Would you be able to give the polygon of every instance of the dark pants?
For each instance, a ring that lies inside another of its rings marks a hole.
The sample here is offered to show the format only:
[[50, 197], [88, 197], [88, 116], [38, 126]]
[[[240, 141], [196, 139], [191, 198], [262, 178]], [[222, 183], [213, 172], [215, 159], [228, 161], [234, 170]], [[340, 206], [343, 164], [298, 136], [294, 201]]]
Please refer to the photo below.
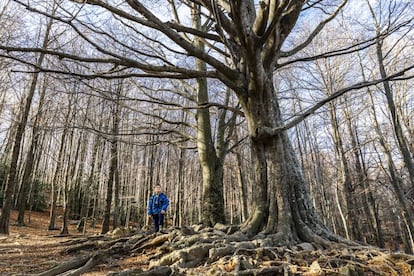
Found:
[[159, 230], [160, 226], [161, 226], [162, 229], [164, 222], [163, 224], [164, 220], [164, 214], [155, 214], [153, 215], [152, 216], [152, 217], [154, 225], [154, 232], [159, 232], [160, 228]]

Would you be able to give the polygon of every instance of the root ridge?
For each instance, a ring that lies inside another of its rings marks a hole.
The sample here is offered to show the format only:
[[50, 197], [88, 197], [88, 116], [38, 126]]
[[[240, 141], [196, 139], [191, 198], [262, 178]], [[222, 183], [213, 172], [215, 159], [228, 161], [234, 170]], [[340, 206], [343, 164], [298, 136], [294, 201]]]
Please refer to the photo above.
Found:
[[[203, 274], [218, 275], [273, 275], [284, 274], [341, 275], [413, 275], [414, 256], [401, 253], [394, 253], [371, 246], [363, 245], [332, 235], [321, 237], [315, 234], [310, 241], [301, 241], [296, 238], [287, 236], [282, 233], [270, 234], [260, 234], [251, 239], [240, 231], [232, 233], [222, 225], [215, 228], [198, 226], [168, 229], [166, 234], [159, 234], [131, 233], [126, 237], [109, 238], [105, 235], [98, 238], [80, 240], [78, 244], [70, 245], [62, 250], [62, 254], [82, 254], [82, 257], [73, 259], [38, 275], [77, 275], [84, 272], [97, 270], [104, 271], [112, 275], [156, 275], [162, 271], [169, 274], [178, 273], [199, 275]], [[108, 266], [109, 260], [113, 263], [116, 258], [117, 265]]]

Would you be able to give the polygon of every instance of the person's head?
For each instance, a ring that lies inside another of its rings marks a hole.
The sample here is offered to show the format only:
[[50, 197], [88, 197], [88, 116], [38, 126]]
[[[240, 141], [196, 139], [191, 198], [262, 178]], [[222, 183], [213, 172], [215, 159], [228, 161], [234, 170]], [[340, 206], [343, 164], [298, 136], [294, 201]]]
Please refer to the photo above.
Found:
[[159, 194], [162, 190], [161, 185], [157, 184], [156, 186], [155, 184], [154, 190], [156, 194]]

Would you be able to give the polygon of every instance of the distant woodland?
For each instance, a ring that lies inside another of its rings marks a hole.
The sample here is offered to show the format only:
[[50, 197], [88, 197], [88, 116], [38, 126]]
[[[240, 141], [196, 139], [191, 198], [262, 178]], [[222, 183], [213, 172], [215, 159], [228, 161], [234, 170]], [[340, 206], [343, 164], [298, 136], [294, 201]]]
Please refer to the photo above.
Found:
[[[99, 220], [102, 234], [121, 226], [143, 227], [149, 223], [146, 207], [155, 184], [160, 184], [170, 199], [167, 222], [176, 226], [199, 224], [213, 226], [218, 223], [240, 225], [242, 231], [251, 237], [260, 233], [272, 236], [276, 244], [288, 244], [306, 241], [323, 244], [337, 241], [338, 237], [411, 253], [414, 249], [414, 2], [401, 0], [237, 1], [220, 0], [126, 1], [87, 0], [83, 1], [40, 1], [0, 0], [0, 208], [0, 233], [9, 234], [9, 224], [30, 225], [30, 210], [50, 212], [50, 225], [44, 225], [45, 231], [55, 229], [67, 234], [67, 222], [85, 220], [88, 226]], [[10, 210], [19, 210], [18, 221], [10, 220]]]

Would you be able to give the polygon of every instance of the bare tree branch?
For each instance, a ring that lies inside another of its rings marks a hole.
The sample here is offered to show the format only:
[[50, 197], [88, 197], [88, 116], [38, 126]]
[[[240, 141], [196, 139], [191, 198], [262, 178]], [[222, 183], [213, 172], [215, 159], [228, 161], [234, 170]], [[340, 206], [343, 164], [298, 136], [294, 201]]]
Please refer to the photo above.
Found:
[[304, 42], [291, 50], [285, 52], [281, 50], [281, 57], [286, 57], [291, 56], [295, 54], [308, 46], [313, 40], [320, 32], [325, 26], [328, 23], [333, 20], [342, 9], [348, 1], [349, 0], [344, 0], [332, 14], [323, 21], [319, 23], [319, 24]]
[[283, 131], [285, 131], [297, 125], [304, 120], [309, 116], [313, 114], [327, 103], [337, 98], [350, 91], [359, 89], [370, 86], [376, 85], [385, 81], [394, 81], [405, 80], [409, 78], [414, 78], [413, 74], [407, 78], [401, 77], [407, 72], [414, 69], [414, 65], [413, 65], [387, 77], [371, 81], [366, 81], [355, 84], [344, 88], [337, 91], [328, 97], [317, 103], [302, 113], [294, 116], [295, 118], [281, 126], [276, 128], [271, 128], [263, 126], [256, 130], [259, 137], [263, 136], [268, 137], [274, 136]]

